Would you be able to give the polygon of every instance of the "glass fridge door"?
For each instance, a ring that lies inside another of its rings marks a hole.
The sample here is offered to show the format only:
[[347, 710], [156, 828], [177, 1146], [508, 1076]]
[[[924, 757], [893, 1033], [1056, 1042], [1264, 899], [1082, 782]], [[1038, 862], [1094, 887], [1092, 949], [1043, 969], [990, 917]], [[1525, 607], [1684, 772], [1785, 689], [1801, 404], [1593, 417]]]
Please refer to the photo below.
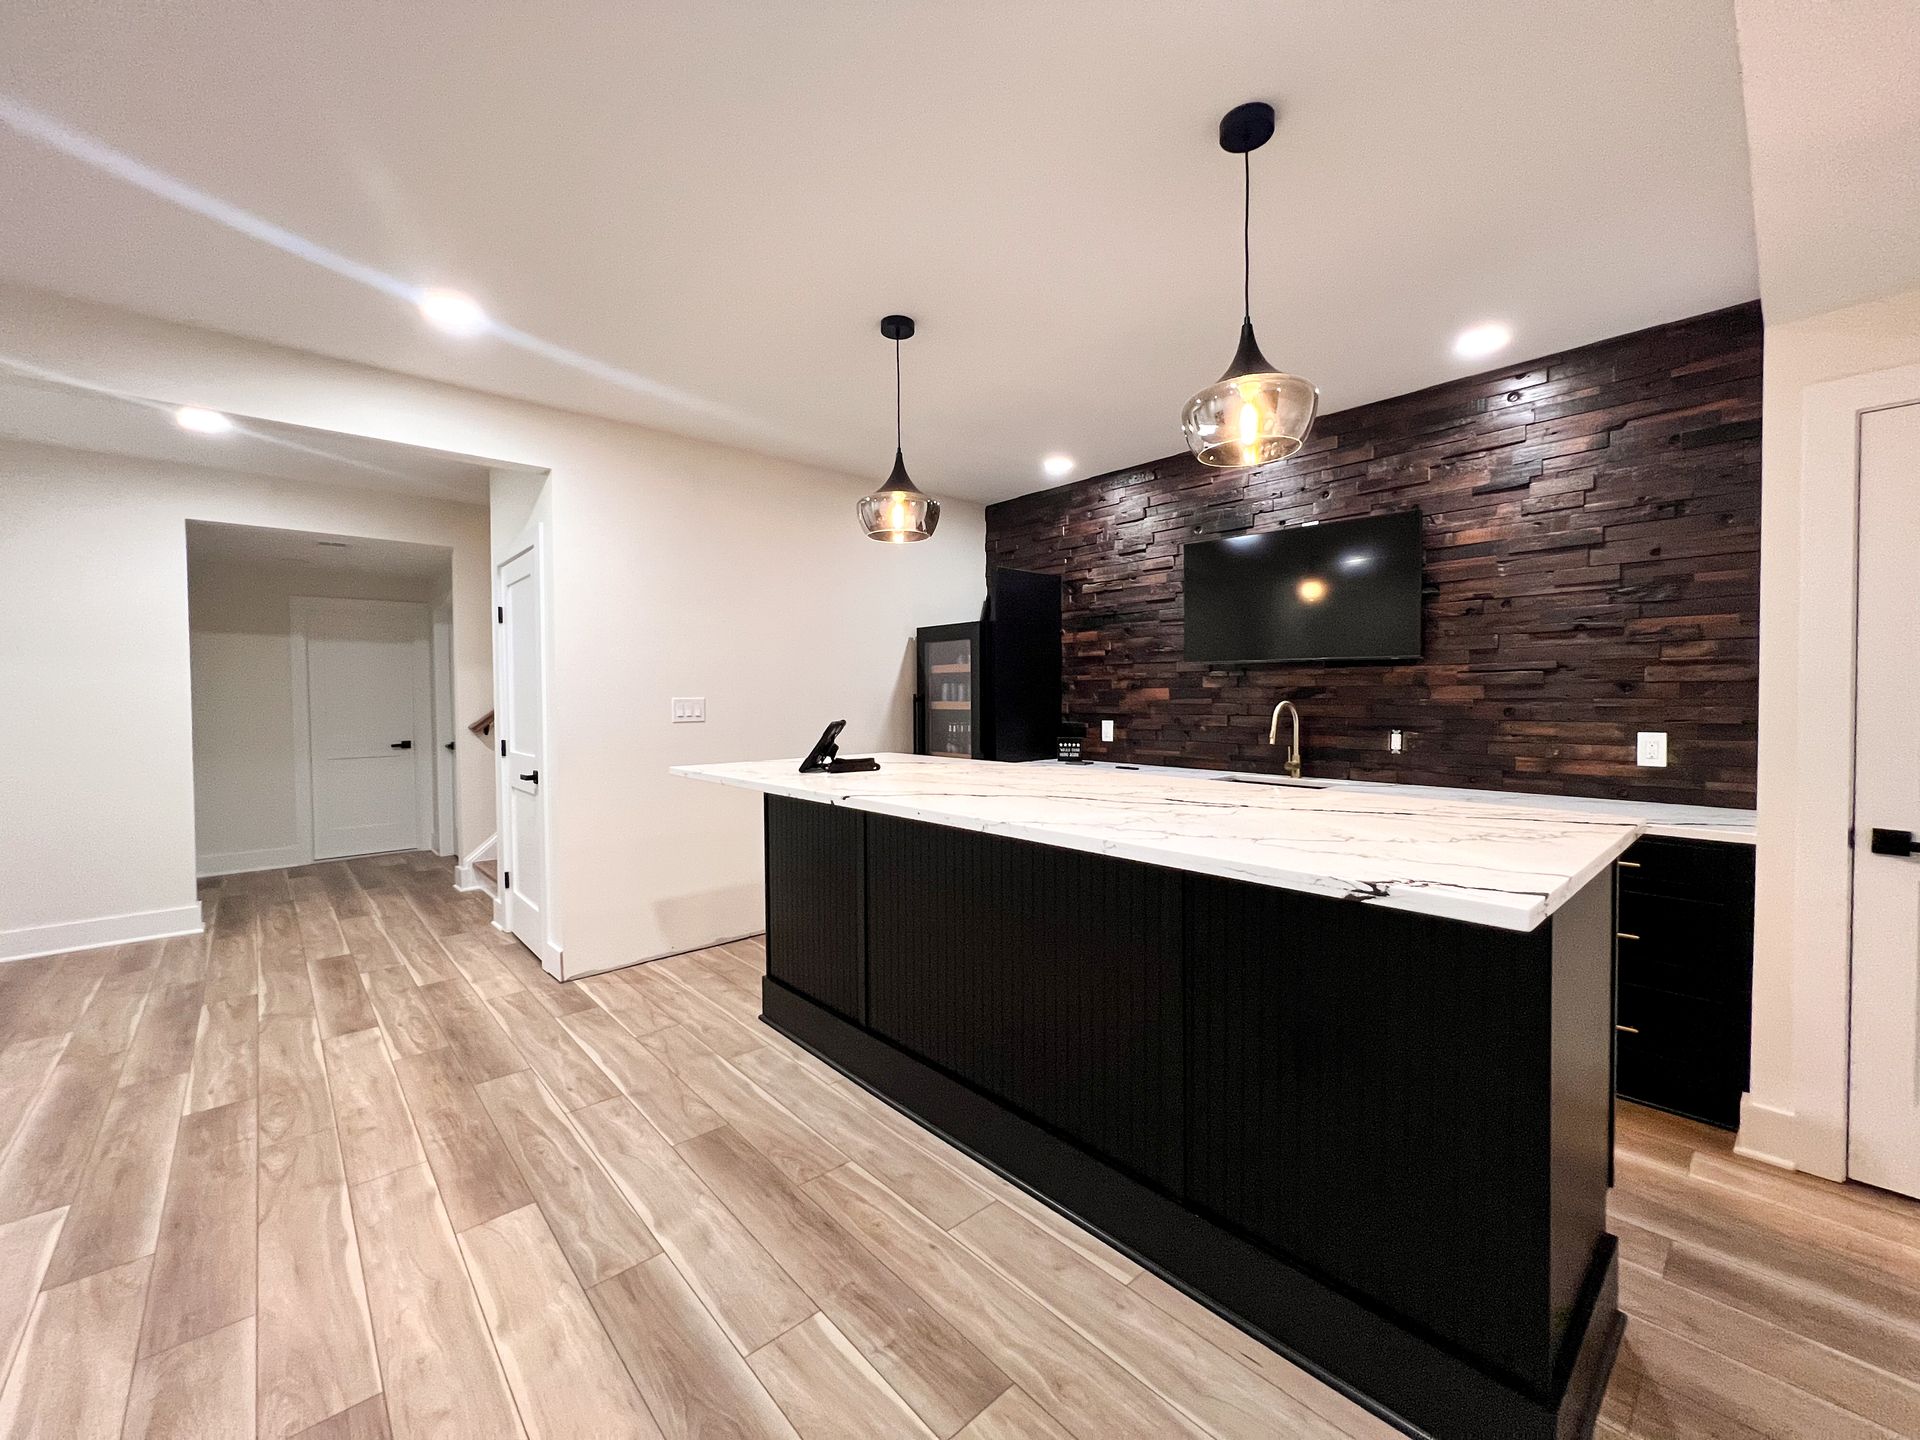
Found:
[[975, 644], [971, 638], [926, 639], [920, 647], [921, 664], [920, 691], [923, 698], [926, 754], [972, 757], [975, 745]]

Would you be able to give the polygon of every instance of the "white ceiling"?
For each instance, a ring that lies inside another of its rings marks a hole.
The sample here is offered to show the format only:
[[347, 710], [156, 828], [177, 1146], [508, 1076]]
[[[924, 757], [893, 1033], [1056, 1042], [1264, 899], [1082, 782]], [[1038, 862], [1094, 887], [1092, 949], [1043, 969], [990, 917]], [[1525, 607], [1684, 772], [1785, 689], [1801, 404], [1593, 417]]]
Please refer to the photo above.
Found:
[[[1214, 143], [1219, 113], [1250, 97], [1278, 103], [1282, 129], [1255, 161], [1255, 313], [1269, 357], [1319, 382], [1329, 411], [1484, 368], [1450, 356], [1455, 331], [1490, 317], [1514, 326], [1513, 361], [1754, 297], [1757, 279], [1731, 0], [1449, 0], [986, 1], [558, 0], [337, 0], [321, 5], [108, 2], [0, 6], [0, 274], [15, 281], [419, 375], [729, 441], [878, 478], [891, 459], [891, 357], [876, 320], [904, 309], [922, 328], [905, 349], [907, 452], [916, 479], [942, 493], [997, 499], [1040, 487], [1042, 454], [1071, 452], [1083, 476], [1176, 451], [1180, 405], [1229, 360], [1238, 321], [1239, 166]], [[383, 280], [467, 289], [524, 339], [456, 341], [426, 329]]]
[[486, 464], [401, 444], [237, 416], [233, 431], [213, 436], [188, 432], [175, 423], [173, 402], [85, 389], [21, 374], [0, 357], [0, 437], [298, 482], [408, 493], [473, 504], [487, 504], [490, 472]]
[[1920, 287], [1920, 5], [1913, 0], [1866, 0], [1813, 4], [1803, 0], [1739, 0], [1738, 16], [1762, 292], [1769, 321], [1778, 323]]
[[448, 578], [452, 552], [447, 548], [406, 542], [189, 520], [186, 527], [189, 561], [209, 561], [283, 571], [290, 567], [317, 572], [348, 573], [433, 582]]

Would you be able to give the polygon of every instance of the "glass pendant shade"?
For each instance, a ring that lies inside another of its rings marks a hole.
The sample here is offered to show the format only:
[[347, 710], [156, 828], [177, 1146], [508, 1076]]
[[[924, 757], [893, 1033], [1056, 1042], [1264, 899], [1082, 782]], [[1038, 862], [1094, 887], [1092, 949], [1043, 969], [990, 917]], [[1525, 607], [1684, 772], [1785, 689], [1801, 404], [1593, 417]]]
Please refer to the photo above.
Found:
[[918, 489], [907, 474], [901, 452], [897, 450], [892, 472], [880, 489], [861, 498], [857, 503], [857, 511], [863, 530], [870, 539], [895, 543], [907, 543], [928, 539], [934, 534], [940, 515], [940, 503]]
[[1225, 377], [1190, 398], [1183, 413], [1183, 429], [1189, 449], [1202, 464], [1219, 467], [1251, 467], [1285, 459], [1298, 451], [1308, 435], [1317, 412], [1318, 389], [1303, 378], [1275, 370], [1260, 352], [1249, 321], [1243, 324], [1240, 348]]

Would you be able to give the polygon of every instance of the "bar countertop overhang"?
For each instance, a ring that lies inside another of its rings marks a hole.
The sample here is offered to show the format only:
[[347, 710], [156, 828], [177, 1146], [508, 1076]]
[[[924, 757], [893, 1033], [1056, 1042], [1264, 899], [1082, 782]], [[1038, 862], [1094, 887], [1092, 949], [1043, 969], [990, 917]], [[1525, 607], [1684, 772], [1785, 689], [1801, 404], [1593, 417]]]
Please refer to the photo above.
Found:
[[793, 798], [1515, 931], [1533, 930], [1617, 859], [1644, 830], [1641, 824], [1573, 810], [1312, 788], [1306, 784], [1236, 783], [1221, 779], [882, 754], [880, 771], [801, 775], [796, 759], [673, 767], [676, 775]]

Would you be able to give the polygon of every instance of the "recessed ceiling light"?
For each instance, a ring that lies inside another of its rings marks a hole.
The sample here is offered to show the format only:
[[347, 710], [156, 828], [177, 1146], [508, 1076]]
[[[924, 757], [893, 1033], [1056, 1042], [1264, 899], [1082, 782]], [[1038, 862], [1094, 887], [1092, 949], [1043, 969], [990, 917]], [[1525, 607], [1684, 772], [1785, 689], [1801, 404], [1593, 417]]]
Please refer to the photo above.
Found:
[[1059, 479], [1069, 475], [1075, 469], [1075, 462], [1072, 457], [1064, 454], [1051, 454], [1044, 458], [1042, 464], [1043, 472], [1050, 478]]
[[1511, 327], [1498, 322], [1489, 322], [1470, 327], [1459, 334], [1454, 343], [1454, 353], [1461, 358], [1474, 359], [1489, 356], [1507, 347], [1513, 339]]
[[488, 317], [476, 300], [462, 292], [448, 289], [432, 288], [421, 291], [417, 303], [421, 314], [435, 327], [447, 333], [459, 336], [472, 336], [483, 332], [489, 325]]
[[184, 429], [198, 433], [211, 435], [227, 433], [233, 429], [233, 423], [228, 416], [220, 412], [196, 406], [181, 406], [175, 412], [176, 422]]

